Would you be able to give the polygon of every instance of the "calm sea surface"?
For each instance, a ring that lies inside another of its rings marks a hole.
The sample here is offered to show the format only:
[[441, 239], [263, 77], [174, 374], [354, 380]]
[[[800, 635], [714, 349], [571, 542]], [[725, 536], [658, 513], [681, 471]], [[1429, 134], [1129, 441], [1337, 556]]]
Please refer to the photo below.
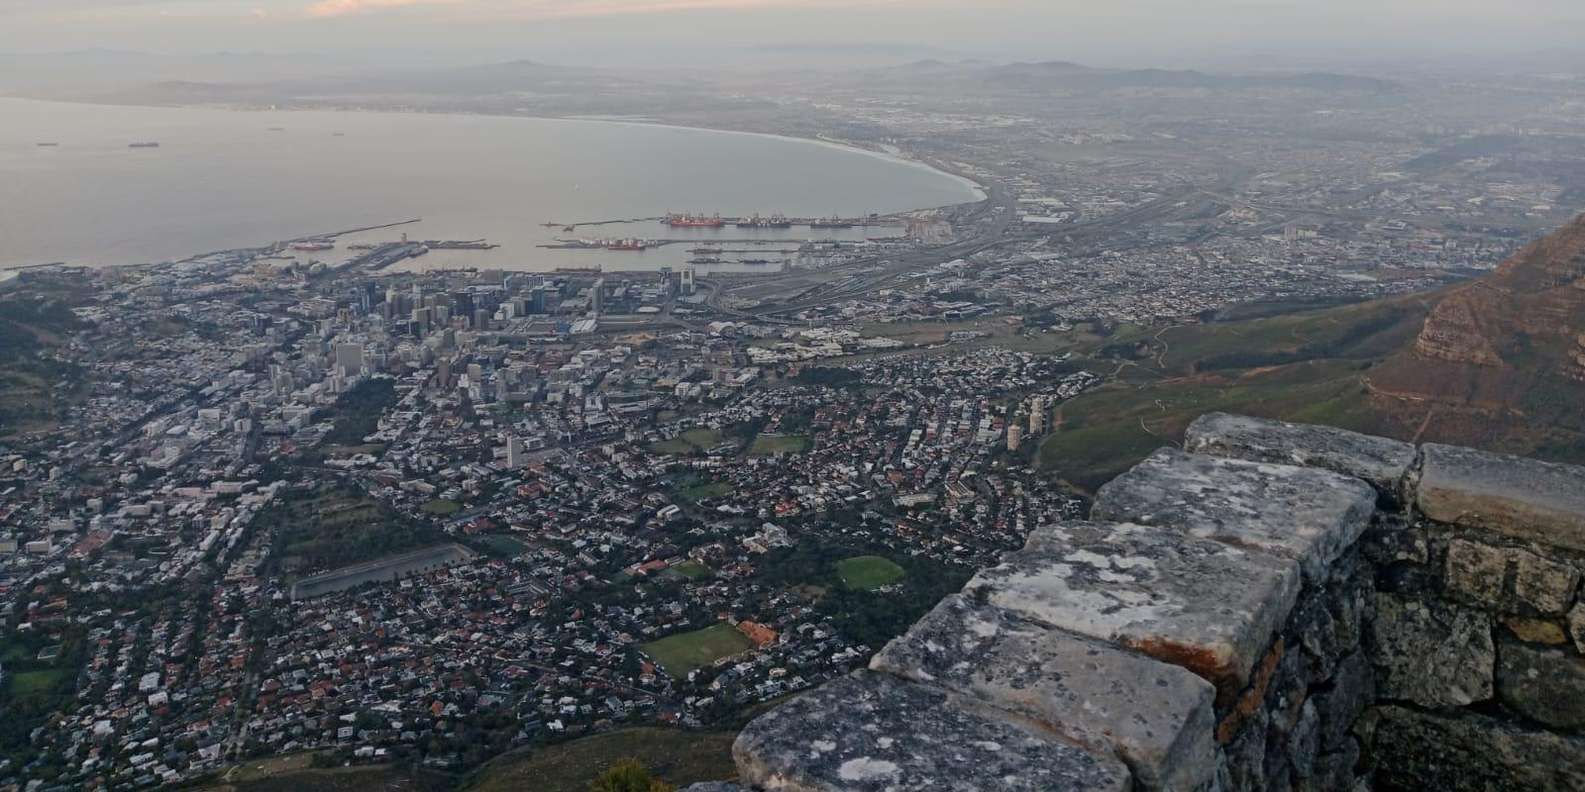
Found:
[[[793, 216], [861, 215], [949, 205], [979, 199], [972, 185], [921, 166], [827, 145], [770, 137], [596, 121], [567, 121], [476, 116], [334, 112], [280, 112], [118, 107], [0, 99], [0, 268], [54, 262], [108, 265], [170, 260], [205, 252], [418, 218], [423, 223], [343, 238], [337, 251], [313, 255], [336, 261], [348, 243], [396, 240], [404, 231], [414, 239], [487, 240], [503, 246], [493, 251], [436, 251], [414, 262], [420, 266], [474, 266], [532, 270], [602, 266], [608, 269], [647, 269], [686, 262], [692, 242], [636, 252], [547, 250], [537, 247], [563, 238], [697, 238], [701, 243], [750, 238], [790, 241], [860, 238], [896, 234], [901, 230], [677, 230], [652, 221], [566, 230], [542, 224], [657, 217], [673, 210], [736, 215], [780, 212]], [[128, 148], [131, 142], [157, 141], [159, 148]]]

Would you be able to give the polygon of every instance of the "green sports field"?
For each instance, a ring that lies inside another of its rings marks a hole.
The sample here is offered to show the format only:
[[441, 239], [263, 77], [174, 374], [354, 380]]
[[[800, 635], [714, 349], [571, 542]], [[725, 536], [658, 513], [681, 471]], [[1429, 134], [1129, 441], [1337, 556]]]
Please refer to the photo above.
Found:
[[752, 648], [752, 642], [731, 625], [723, 623], [697, 631], [675, 635], [646, 644], [640, 647], [648, 654], [668, 673], [675, 678], [684, 678], [693, 670], [711, 665], [721, 658], [738, 654]]
[[861, 556], [843, 560], [836, 564], [839, 577], [848, 588], [858, 590], [874, 590], [897, 582], [905, 578], [905, 571], [894, 562], [879, 556]]

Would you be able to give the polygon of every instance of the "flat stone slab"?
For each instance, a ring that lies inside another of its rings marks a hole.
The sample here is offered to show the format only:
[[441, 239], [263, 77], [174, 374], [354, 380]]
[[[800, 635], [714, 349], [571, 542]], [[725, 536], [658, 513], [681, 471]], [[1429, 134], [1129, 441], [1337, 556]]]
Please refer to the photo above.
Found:
[[1186, 432], [1185, 450], [1191, 453], [1234, 458], [1252, 461], [1320, 468], [1365, 480], [1393, 501], [1401, 501], [1405, 495], [1405, 484], [1418, 456], [1417, 448], [1409, 443], [1333, 428], [1218, 413], [1207, 413], [1193, 422]]
[[902, 637], [891, 642], [872, 662], [871, 668], [950, 690], [1029, 717], [1092, 751], [1119, 756], [1128, 765], [1140, 789], [1147, 790], [1197, 790], [1213, 783], [1216, 771], [1214, 687], [1186, 669], [1019, 619], [1000, 609], [974, 603], [960, 595], [950, 595]]
[[1123, 792], [1131, 787], [1127, 769], [1115, 759], [1099, 756], [1037, 732], [1035, 728], [992, 714], [939, 690], [874, 672], [859, 672], [802, 695], [749, 723], [732, 747], [742, 783], [779, 792], [886, 792], [906, 790], [976, 790], [980, 792]]
[[1298, 561], [1309, 580], [1325, 580], [1329, 566], [1360, 539], [1375, 512], [1376, 492], [1362, 481], [1326, 470], [1196, 455], [1165, 447], [1099, 490], [1091, 519], [1175, 527], [1193, 536], [1250, 548]]
[[702, 782], [683, 788], [680, 792], [749, 792], [736, 784], [723, 782]]
[[1416, 500], [1419, 510], [1428, 518], [1445, 523], [1494, 531], [1509, 536], [1575, 550], [1585, 550], [1585, 468], [1428, 443], [1423, 448], [1424, 463]]
[[1253, 666], [1265, 652], [1296, 602], [1301, 577], [1296, 562], [1249, 549], [1185, 535], [1176, 529], [1130, 524], [1075, 522], [1035, 530], [1024, 549], [1009, 555], [1001, 565], [980, 572], [963, 590], [968, 598], [1005, 609], [1021, 618], [1132, 649], [1168, 663], [1189, 669], [1215, 685], [1221, 701], [1236, 695], [1249, 680]]

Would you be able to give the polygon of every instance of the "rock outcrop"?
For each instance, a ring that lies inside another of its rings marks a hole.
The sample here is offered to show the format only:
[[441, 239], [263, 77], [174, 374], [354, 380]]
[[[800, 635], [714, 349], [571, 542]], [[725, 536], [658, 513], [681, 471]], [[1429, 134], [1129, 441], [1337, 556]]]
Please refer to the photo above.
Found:
[[1578, 340], [1585, 334], [1585, 216], [1516, 253], [1490, 275], [1449, 291], [1433, 308], [1412, 348], [1394, 357], [1369, 375], [1373, 386], [1381, 393], [1394, 397], [1490, 411], [1522, 411], [1535, 415], [1538, 397], [1560, 415], [1580, 417], [1585, 406], [1551, 403], [1550, 389], [1574, 389], [1576, 401], [1585, 402], [1585, 393], [1577, 390], [1585, 378], [1585, 358]]

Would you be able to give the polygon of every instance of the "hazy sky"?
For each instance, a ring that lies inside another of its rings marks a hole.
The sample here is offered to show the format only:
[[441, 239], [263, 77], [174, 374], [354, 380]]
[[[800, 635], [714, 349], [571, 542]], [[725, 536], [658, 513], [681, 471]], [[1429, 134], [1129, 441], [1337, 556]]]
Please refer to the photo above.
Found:
[[1585, 29], [1585, 0], [403, 0], [401, 0], [0, 0], [0, 52], [102, 48], [180, 53], [220, 51], [389, 53], [409, 50], [493, 58], [518, 57], [590, 62], [606, 59], [707, 60], [709, 53], [753, 48], [874, 45], [906, 54], [935, 53], [945, 57], [1064, 58], [1114, 64], [1162, 65], [1185, 57], [1258, 56], [1264, 53], [1320, 53], [1388, 57], [1418, 53], [1473, 54], [1579, 47], [1578, 34]]

